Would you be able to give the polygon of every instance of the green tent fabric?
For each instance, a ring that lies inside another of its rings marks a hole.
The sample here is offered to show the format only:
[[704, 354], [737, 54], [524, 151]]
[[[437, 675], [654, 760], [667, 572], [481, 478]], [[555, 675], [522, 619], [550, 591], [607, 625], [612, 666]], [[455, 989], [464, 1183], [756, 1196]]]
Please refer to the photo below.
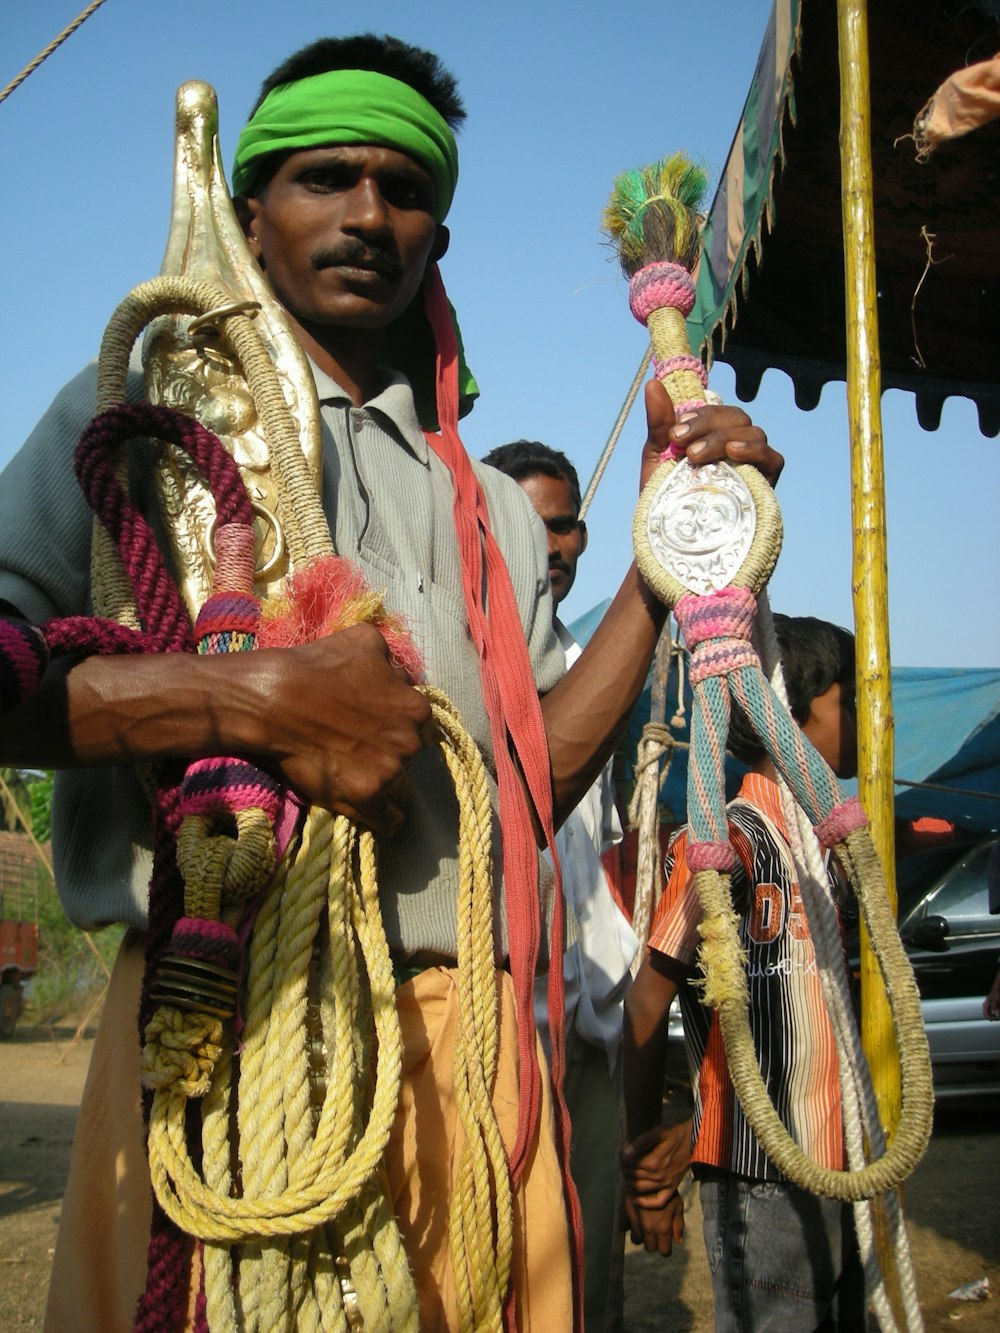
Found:
[[[1000, 28], [995, 14], [975, 1], [948, 6], [937, 0], [869, 0], [872, 146], [882, 387], [914, 392], [918, 418], [924, 429], [936, 429], [946, 396], [959, 393], [976, 401], [983, 434], [1000, 433], [1000, 367], [994, 321], [1000, 302], [1000, 120], [940, 147], [927, 163], [918, 163], [912, 136], [913, 120], [937, 87], [956, 70], [1000, 49]], [[845, 377], [844, 252], [840, 200], [838, 43], [833, 0], [776, 0], [744, 110], [706, 225], [703, 257], [697, 276], [697, 302], [689, 320], [692, 344], [735, 368], [737, 394], [744, 402], [755, 397], [764, 369], [778, 367], [792, 378], [799, 407], [816, 407], [824, 383]]]

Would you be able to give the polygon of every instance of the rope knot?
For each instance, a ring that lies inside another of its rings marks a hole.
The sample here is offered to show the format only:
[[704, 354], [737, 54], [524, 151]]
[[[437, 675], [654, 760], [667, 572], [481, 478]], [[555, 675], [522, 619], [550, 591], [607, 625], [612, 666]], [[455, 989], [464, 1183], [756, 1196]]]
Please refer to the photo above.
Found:
[[225, 908], [248, 900], [267, 885], [275, 868], [277, 852], [273, 823], [267, 811], [255, 806], [235, 810], [235, 835], [231, 827], [207, 816], [190, 815], [183, 820], [177, 836], [177, 862], [185, 883], [185, 908], [190, 916], [218, 919]]
[[714, 592], [702, 595], [686, 594], [677, 602], [674, 614], [684, 634], [688, 647], [693, 653], [700, 644], [711, 639], [730, 639], [750, 642], [757, 607], [755, 595], [747, 588], [727, 587]]
[[686, 318], [693, 307], [695, 299], [695, 286], [689, 273], [683, 266], [667, 261], [646, 265], [633, 275], [629, 284], [629, 302], [632, 313], [640, 323], [646, 324], [650, 314], [659, 309], [672, 308], [679, 310]]
[[815, 825], [815, 832], [820, 843], [825, 849], [833, 848], [845, 840], [848, 834], [868, 825], [868, 817], [858, 797], [852, 796], [832, 809], [825, 819]]
[[157, 1010], [147, 1026], [142, 1061], [142, 1084], [152, 1090], [172, 1088], [189, 1098], [201, 1098], [208, 1092], [216, 1062], [221, 1054], [222, 1022], [219, 1018], [200, 1013], [184, 1013], [174, 1007], [164, 1006]]

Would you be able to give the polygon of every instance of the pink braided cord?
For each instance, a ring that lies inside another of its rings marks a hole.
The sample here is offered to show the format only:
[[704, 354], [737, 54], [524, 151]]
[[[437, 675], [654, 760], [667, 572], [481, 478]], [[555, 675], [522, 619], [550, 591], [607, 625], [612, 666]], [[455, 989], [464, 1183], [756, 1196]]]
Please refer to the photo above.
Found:
[[[655, 377], [661, 381], [670, 375], [682, 371], [688, 371], [695, 374], [706, 388], [708, 381], [708, 376], [701, 359], [689, 353], [664, 359], [654, 358], [653, 364]], [[682, 404], [681, 408], [686, 408], [690, 404]]]
[[241, 523], [228, 523], [217, 527], [215, 538], [216, 566], [213, 581], [213, 591], [217, 593], [227, 591], [252, 595], [255, 569], [255, 536], [252, 525]]
[[736, 853], [729, 841], [705, 841], [697, 842], [689, 841], [686, 851], [687, 864], [693, 872], [710, 869], [724, 873], [731, 872], [736, 864]]
[[699, 644], [711, 639], [739, 639], [749, 643], [756, 612], [756, 599], [750, 589], [727, 587], [715, 592], [701, 595], [685, 594], [676, 605], [675, 616], [685, 636], [689, 649], [694, 651]]
[[667, 261], [647, 265], [633, 275], [629, 284], [629, 302], [632, 313], [640, 323], [646, 324], [650, 314], [659, 309], [670, 308], [678, 309], [686, 318], [693, 307], [695, 299], [695, 288], [689, 272], [681, 265]]
[[835, 807], [814, 829], [821, 845], [825, 848], [833, 848], [844, 840], [848, 834], [868, 825], [868, 817], [858, 797], [854, 795]]

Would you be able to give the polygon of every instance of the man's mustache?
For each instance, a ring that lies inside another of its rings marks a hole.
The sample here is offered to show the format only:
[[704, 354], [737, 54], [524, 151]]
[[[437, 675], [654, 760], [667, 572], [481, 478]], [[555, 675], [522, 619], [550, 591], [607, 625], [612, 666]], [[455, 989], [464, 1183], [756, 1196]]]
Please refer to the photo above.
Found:
[[569, 576], [571, 571], [569, 565], [563, 560], [559, 558], [550, 558], [548, 564], [549, 571], [558, 570]]
[[366, 245], [360, 242], [345, 241], [328, 249], [317, 252], [312, 259], [313, 267], [318, 270], [326, 268], [343, 266], [369, 268], [391, 277], [399, 276], [402, 271], [402, 264], [398, 253], [394, 247], [377, 245]]

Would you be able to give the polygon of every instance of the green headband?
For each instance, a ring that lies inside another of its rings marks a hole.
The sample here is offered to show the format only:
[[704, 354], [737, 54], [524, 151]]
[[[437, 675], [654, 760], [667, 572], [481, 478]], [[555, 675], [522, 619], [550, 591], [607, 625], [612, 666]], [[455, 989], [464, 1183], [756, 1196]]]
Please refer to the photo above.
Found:
[[268, 155], [333, 144], [372, 144], [393, 147], [418, 161], [430, 173], [435, 185], [435, 220], [440, 224], [448, 213], [458, 179], [458, 157], [455, 137], [444, 119], [422, 95], [396, 78], [365, 70], [335, 70], [278, 86], [270, 92], [240, 134], [232, 171], [233, 194], [246, 194], [252, 186], [259, 162]]

